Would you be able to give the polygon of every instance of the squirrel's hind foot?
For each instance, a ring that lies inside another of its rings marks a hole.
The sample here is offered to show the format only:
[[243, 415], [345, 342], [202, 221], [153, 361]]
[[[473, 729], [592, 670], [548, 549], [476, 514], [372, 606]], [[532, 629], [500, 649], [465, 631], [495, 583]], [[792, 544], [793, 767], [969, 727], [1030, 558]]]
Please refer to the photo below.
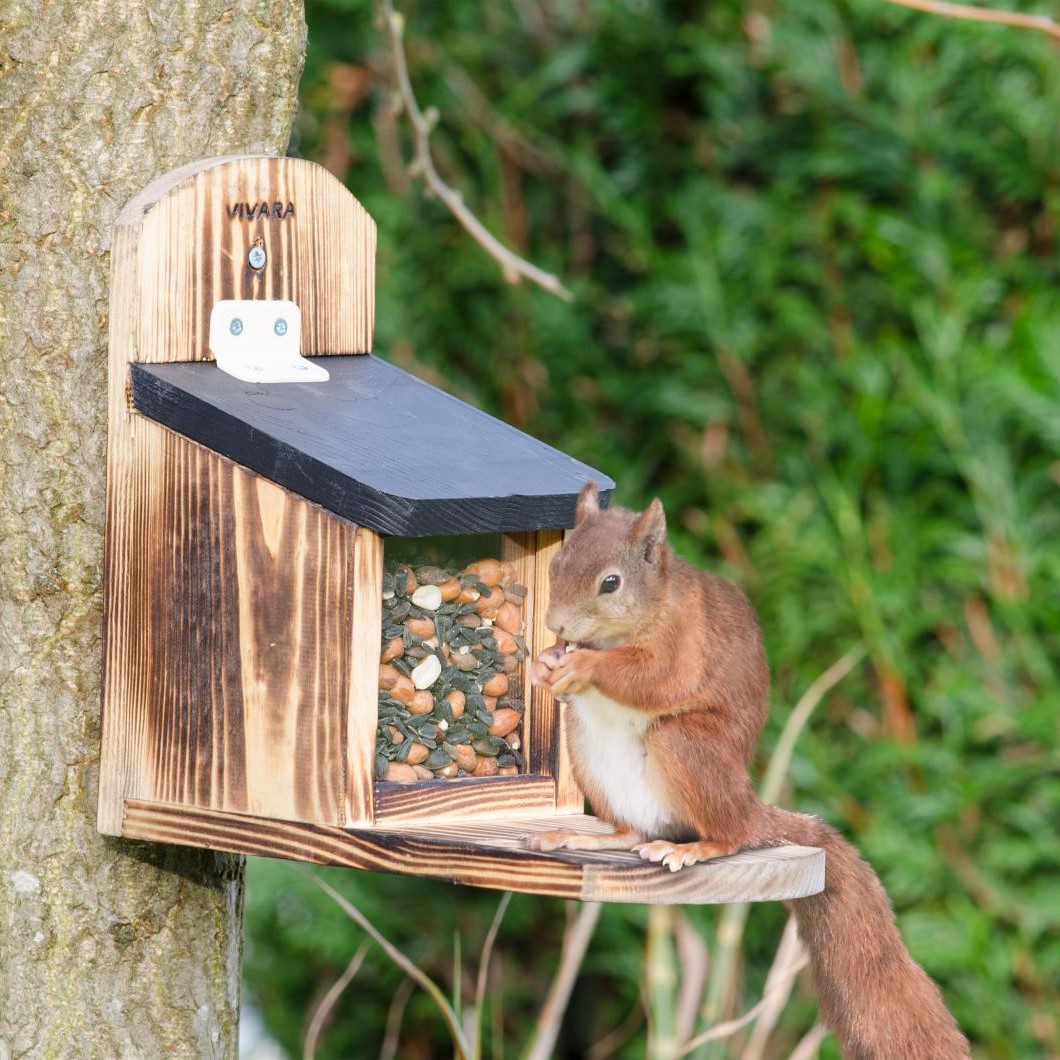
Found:
[[528, 849], [539, 851], [550, 851], [559, 849], [589, 851], [616, 849], [629, 850], [645, 839], [641, 834], [633, 832], [616, 832], [604, 834], [592, 833], [581, 833], [571, 829], [559, 829], [525, 834], [520, 837]]
[[707, 841], [697, 841], [689, 843], [674, 843], [663, 839], [640, 844], [632, 849], [643, 859], [661, 863], [671, 871], [675, 872], [684, 867], [735, 853], [738, 848], [721, 845]]

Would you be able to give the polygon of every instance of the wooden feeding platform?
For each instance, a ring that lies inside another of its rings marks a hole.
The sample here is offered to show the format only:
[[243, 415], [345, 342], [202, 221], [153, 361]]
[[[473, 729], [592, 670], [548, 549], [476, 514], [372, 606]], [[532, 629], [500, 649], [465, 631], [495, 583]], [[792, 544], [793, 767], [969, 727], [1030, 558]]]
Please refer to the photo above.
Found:
[[[567, 759], [562, 706], [529, 682], [529, 661], [553, 641], [545, 626], [549, 564], [573, 521], [576, 496], [586, 480], [599, 482], [606, 500], [613, 485], [607, 477], [372, 355], [375, 225], [349, 192], [315, 164], [290, 159], [234, 157], [189, 166], [151, 185], [125, 208], [114, 232], [112, 272], [103, 730], [98, 827], [106, 834], [397, 873], [568, 898], [638, 902], [715, 902], [796, 898], [824, 888], [824, 852], [794, 846], [747, 852], [673, 873], [627, 852], [530, 852], [520, 837], [560, 826], [593, 833], [606, 830], [585, 808]], [[454, 590], [402, 602], [423, 572], [396, 575], [398, 558], [429, 547], [480, 557], [505, 570], [503, 583], [481, 584], [478, 565], [425, 568]], [[503, 625], [500, 611], [483, 607], [494, 596], [517, 602], [517, 625]], [[398, 611], [425, 619], [429, 637], [395, 624]], [[397, 647], [389, 685], [379, 660], [387, 636]], [[427, 679], [409, 683], [429, 656], [436, 660]], [[489, 724], [503, 709], [519, 728]]]

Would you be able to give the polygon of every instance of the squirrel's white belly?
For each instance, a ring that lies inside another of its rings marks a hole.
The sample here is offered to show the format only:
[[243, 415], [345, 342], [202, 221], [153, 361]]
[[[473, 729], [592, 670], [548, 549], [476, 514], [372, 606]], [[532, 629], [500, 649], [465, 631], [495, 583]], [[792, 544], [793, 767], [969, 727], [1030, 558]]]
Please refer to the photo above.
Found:
[[594, 689], [572, 696], [568, 709], [571, 721], [569, 728], [575, 754], [582, 768], [619, 819], [649, 838], [659, 837], [674, 820], [675, 816], [656, 787], [649, 785], [647, 770], [648, 764], [644, 736], [651, 720], [650, 715], [615, 702]]

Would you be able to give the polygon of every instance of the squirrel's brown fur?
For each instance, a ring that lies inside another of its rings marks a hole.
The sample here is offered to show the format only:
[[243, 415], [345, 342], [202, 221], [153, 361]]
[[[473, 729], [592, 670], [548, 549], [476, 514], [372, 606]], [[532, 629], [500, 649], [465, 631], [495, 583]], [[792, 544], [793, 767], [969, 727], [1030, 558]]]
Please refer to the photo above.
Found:
[[[818, 819], [762, 804], [749, 781], [748, 767], [767, 712], [768, 670], [756, 616], [749, 602], [732, 583], [682, 562], [668, 547], [662, 508], [657, 500], [643, 513], [599, 509], [596, 486], [589, 484], [579, 497], [576, 526], [552, 563], [548, 624], [560, 640], [534, 663], [534, 681], [573, 702], [567, 714], [574, 773], [597, 815], [614, 826], [614, 836], [579, 837], [563, 830], [527, 838], [534, 848], [624, 846], [678, 871], [682, 866], [740, 850], [790, 843], [826, 849], [826, 886], [823, 893], [794, 902], [800, 935], [809, 952], [824, 1021], [837, 1034], [845, 1057], [861, 1060], [953, 1060], [970, 1056], [968, 1044], [945, 1006], [938, 988], [909, 955], [900, 937], [888, 897], [872, 869], [838, 833]], [[614, 725], [614, 747], [601, 743], [601, 728]]]

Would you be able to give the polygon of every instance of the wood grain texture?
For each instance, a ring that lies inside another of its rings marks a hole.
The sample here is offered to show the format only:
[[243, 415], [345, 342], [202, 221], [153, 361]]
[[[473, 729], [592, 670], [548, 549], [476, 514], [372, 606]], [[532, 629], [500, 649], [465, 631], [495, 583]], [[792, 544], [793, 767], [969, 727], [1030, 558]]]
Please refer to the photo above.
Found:
[[100, 822], [104, 831], [114, 827], [122, 798], [129, 793], [179, 803], [339, 824], [345, 820], [346, 736], [351, 657], [352, 551], [357, 530], [241, 468], [154, 425], [140, 425], [134, 472], [143, 477], [108, 514], [109, 579]]
[[550, 777], [530, 776], [514, 776], [435, 781], [406, 785], [382, 782], [375, 784], [375, 819], [378, 826], [390, 827], [405, 822], [430, 822], [445, 818], [464, 820], [552, 813], [554, 806], [554, 785]]
[[[556, 719], [556, 732], [554, 756], [556, 763], [557, 812], [582, 813], [585, 807], [585, 798], [575, 779], [571, 762], [571, 754], [566, 721], [566, 712], [571, 709], [567, 703], [555, 703]], [[548, 563], [559, 548], [567, 534], [561, 533], [548, 541], [549, 554]], [[547, 598], [548, 580], [546, 575], [545, 580], [545, 606], [547, 610]], [[539, 557], [539, 562], [547, 572], [548, 565], [543, 557]], [[554, 635], [550, 634], [544, 646], [554, 642]]]
[[133, 800], [127, 801], [122, 832], [126, 837], [242, 853], [432, 878], [454, 883], [577, 899], [582, 892], [581, 871], [578, 865], [526, 851], [516, 853], [421, 837], [407, 830], [349, 830], [326, 826], [257, 818]]
[[390, 535], [415, 536], [531, 530], [572, 526], [577, 495], [587, 481], [599, 482], [606, 502], [614, 483], [600, 472], [482, 412], [376, 357], [332, 357], [325, 363], [331, 377], [327, 382], [271, 385], [240, 381], [208, 364], [137, 365], [132, 372], [132, 397], [137, 410], [355, 523]]
[[[125, 344], [126, 360], [144, 362], [212, 360], [208, 347], [209, 318], [214, 303], [223, 299], [290, 299], [299, 305], [302, 315], [302, 352], [308, 355], [351, 354], [372, 349], [376, 229], [371, 217], [341, 183], [320, 166], [297, 158], [239, 157], [202, 161], [164, 176], [136, 196], [120, 213], [114, 233], [130, 232], [138, 244], [136, 272], [126, 278], [137, 292], [136, 309]], [[267, 264], [259, 271], [249, 267], [247, 253], [256, 242], [266, 250]]]
[[517, 732], [521, 744], [520, 749], [525, 761], [529, 765], [527, 752], [532, 690], [530, 675], [534, 656], [533, 629], [533, 590], [536, 568], [537, 533], [531, 531], [504, 535], [502, 539], [500, 558], [515, 567], [515, 582], [525, 587], [527, 594], [522, 604], [523, 634], [528, 650], [528, 655], [517, 674], [513, 675], [511, 696], [515, 690], [527, 709]]
[[350, 643], [351, 655], [348, 686], [347, 745], [345, 824], [351, 826], [372, 823], [376, 812], [374, 797], [374, 754], [378, 716], [378, 669], [382, 619], [382, 587], [384, 552], [382, 539], [373, 531], [361, 528], [356, 533], [352, 566], [353, 601], [350, 616]]
[[[133, 361], [206, 359], [209, 312], [215, 300], [228, 297], [293, 298], [303, 308], [303, 347], [315, 352], [367, 350], [371, 343], [375, 226], [350, 194], [320, 168], [298, 160], [253, 158], [204, 162], [162, 179], [125, 207], [115, 228], [112, 251], [105, 588], [104, 702], [98, 827], [117, 835], [127, 794], [341, 824], [347, 815], [346, 734], [350, 704], [352, 577], [357, 528], [134, 412], [129, 405], [128, 367]], [[260, 274], [246, 264], [246, 249], [261, 239], [269, 258]], [[256, 202], [284, 203], [280, 211], [238, 210], [232, 205]]]
[[[530, 720], [526, 730], [528, 764], [530, 772], [553, 776], [556, 790], [556, 811], [562, 813], [581, 813], [584, 808], [584, 797], [573, 777], [562, 718], [566, 705], [557, 702], [545, 689], [529, 686], [528, 713]], [[549, 596], [549, 564], [562, 544], [563, 534], [561, 530], [538, 531], [535, 536], [533, 576], [527, 605], [531, 634], [529, 642], [532, 659], [555, 642], [555, 635], [547, 628], [546, 619]]]
[[[533, 568], [528, 573], [528, 595], [525, 607], [529, 631], [528, 644], [531, 659], [535, 659], [544, 649], [555, 642], [555, 636], [546, 628], [545, 619], [548, 603], [548, 567], [561, 539], [561, 532], [554, 530], [540, 532], [535, 535]], [[525, 727], [525, 747], [529, 772], [555, 777], [556, 770], [555, 749], [558, 732], [557, 717], [557, 705], [553, 697], [542, 689], [528, 684], [528, 723]]]
[[[519, 838], [523, 833], [555, 827], [555, 817], [483, 822], [463, 822], [355, 830], [291, 822], [280, 822], [233, 814], [130, 800], [126, 801], [123, 833], [135, 838], [419, 876], [482, 887], [585, 900], [648, 903], [709, 903], [793, 899], [822, 891], [824, 884], [824, 852], [813, 848], [787, 847], [743, 853], [673, 873], [625, 852], [583, 853], [560, 851], [542, 854], [524, 849]], [[591, 832], [604, 829], [595, 818], [569, 814], [563, 825]]]
[[[824, 887], [825, 854], [821, 849], [796, 846], [785, 846], [763, 850], [745, 851], [673, 873], [628, 851], [555, 851], [546, 855], [582, 865], [583, 876], [581, 900], [633, 902], [654, 904], [786, 900], [820, 892]], [[414, 827], [418, 837], [456, 842], [515, 853], [524, 851], [523, 834], [554, 829], [557, 825], [587, 834], [607, 834], [612, 829], [591, 815], [574, 813], [567, 815], [484, 822], [437, 822]]]

